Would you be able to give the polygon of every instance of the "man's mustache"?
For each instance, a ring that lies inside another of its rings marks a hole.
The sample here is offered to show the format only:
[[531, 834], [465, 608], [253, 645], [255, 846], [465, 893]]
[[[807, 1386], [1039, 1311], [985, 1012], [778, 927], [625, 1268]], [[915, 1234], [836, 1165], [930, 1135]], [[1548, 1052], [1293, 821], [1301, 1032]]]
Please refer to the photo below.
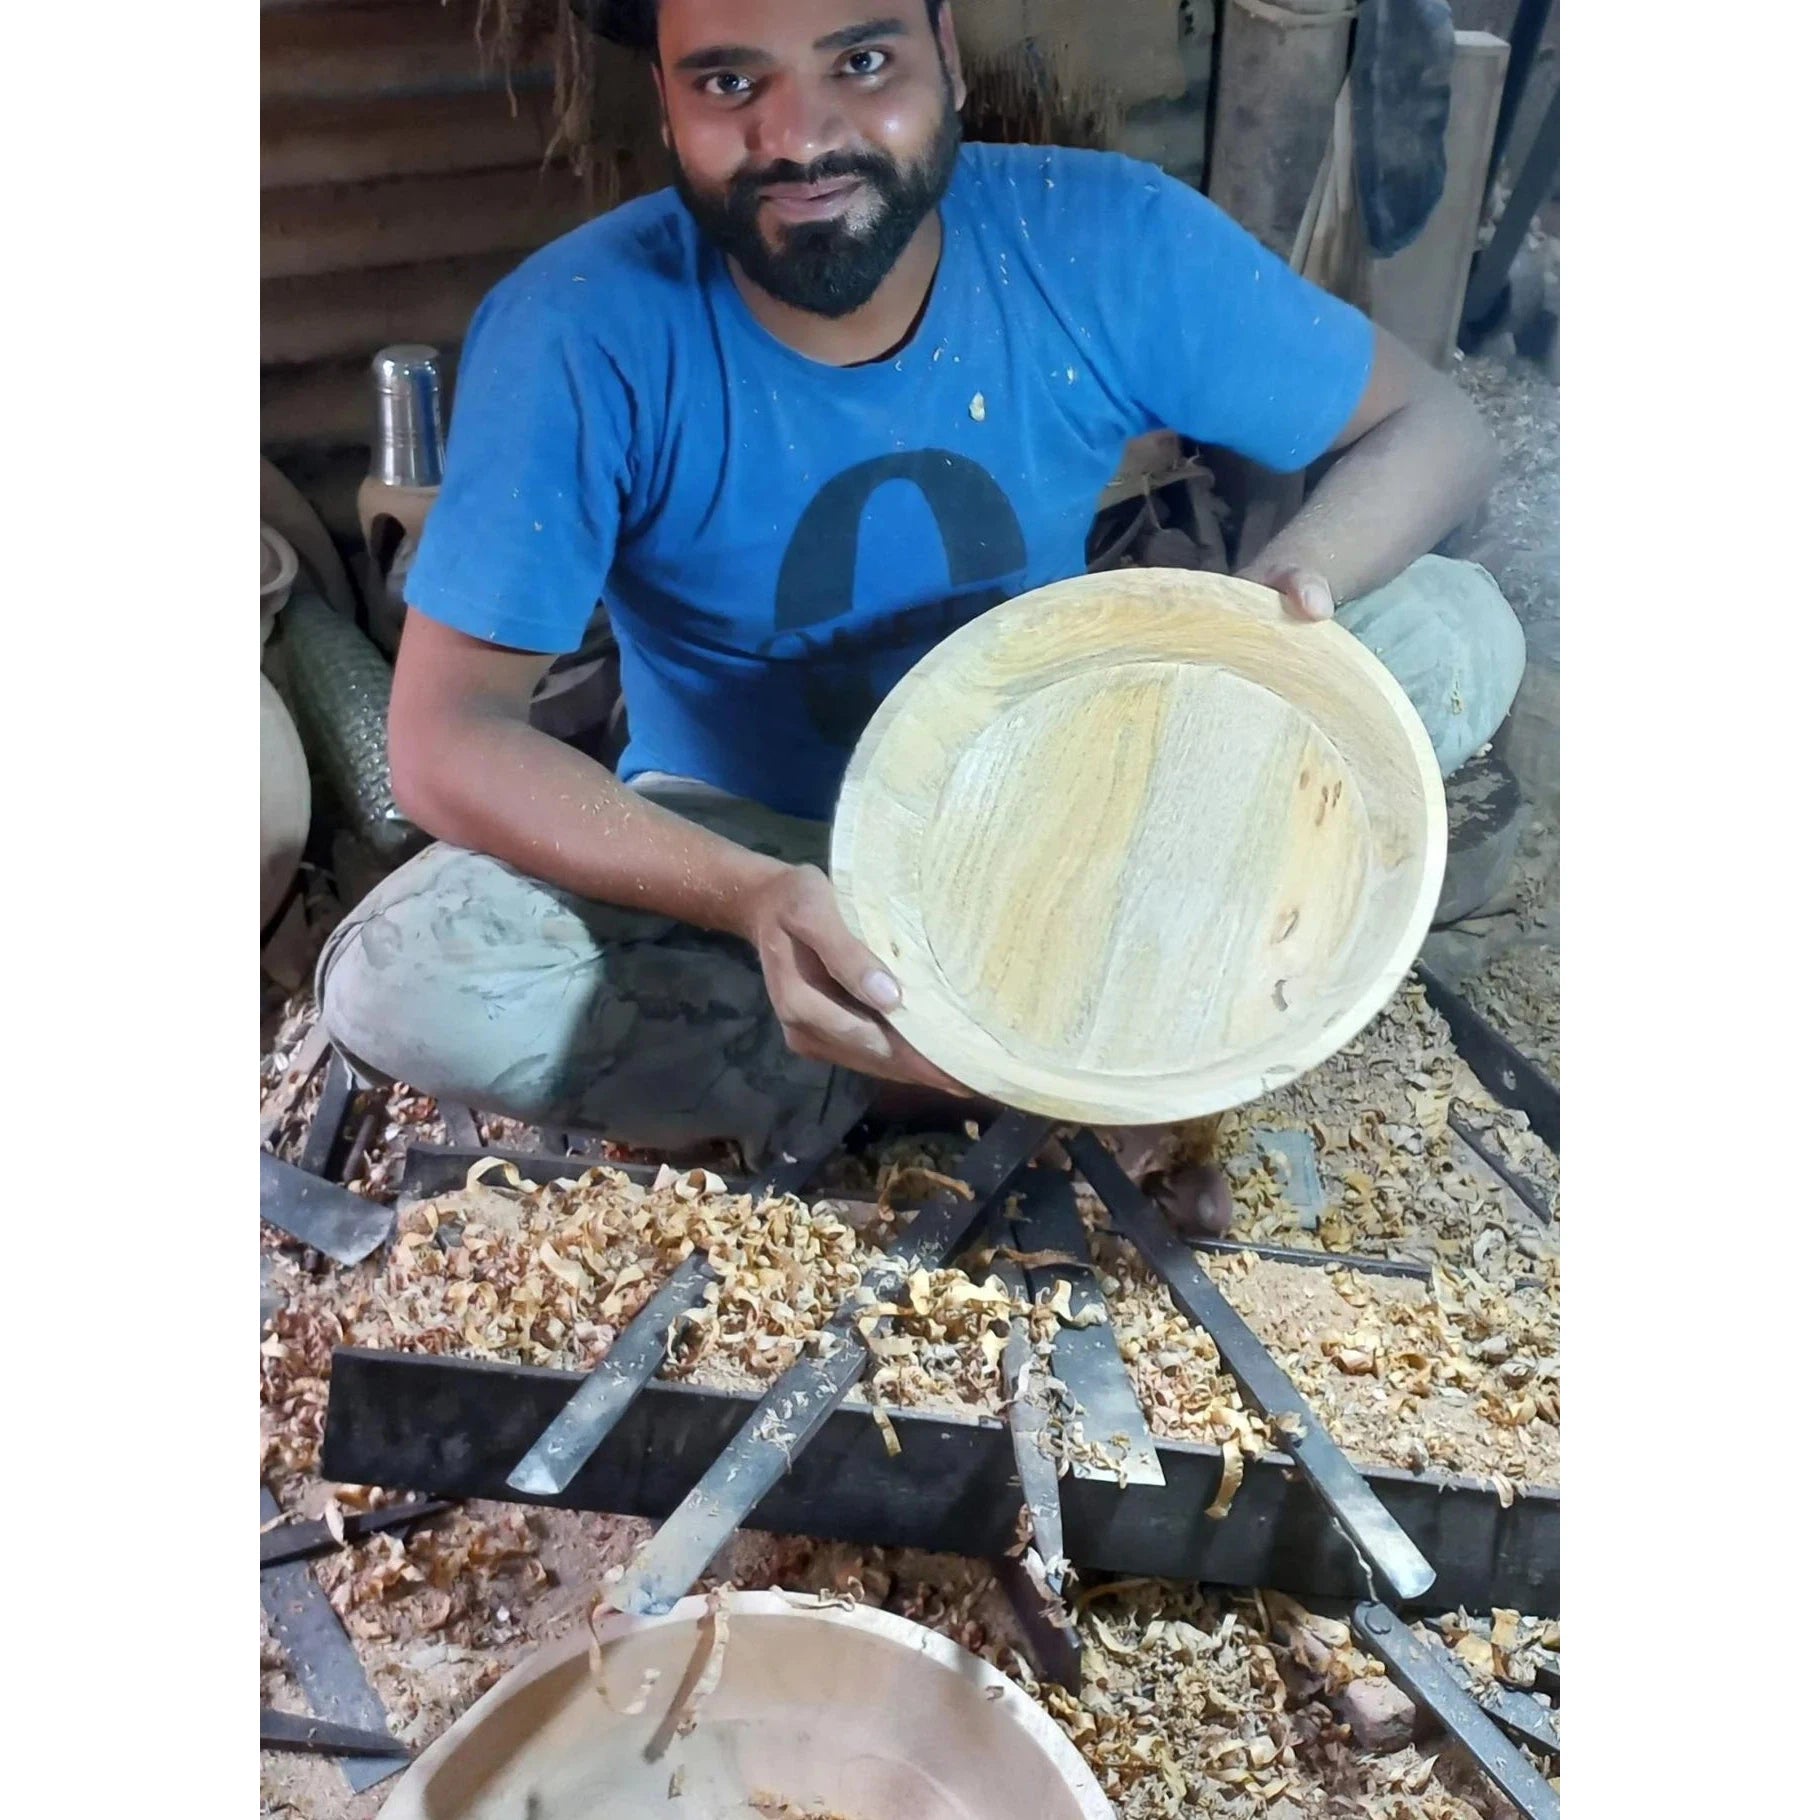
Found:
[[857, 153], [829, 153], [807, 165], [781, 160], [761, 170], [741, 171], [730, 181], [729, 190], [743, 199], [755, 200], [760, 192], [772, 186], [787, 184], [813, 186], [851, 177], [866, 179], [883, 188], [895, 174], [890, 161], [882, 156]]

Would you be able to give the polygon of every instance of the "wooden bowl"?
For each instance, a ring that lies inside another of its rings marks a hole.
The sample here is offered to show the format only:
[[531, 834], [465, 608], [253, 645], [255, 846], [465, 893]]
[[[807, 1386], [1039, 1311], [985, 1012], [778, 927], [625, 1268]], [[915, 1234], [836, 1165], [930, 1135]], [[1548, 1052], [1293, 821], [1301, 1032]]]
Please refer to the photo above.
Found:
[[408, 1770], [381, 1810], [381, 1820], [699, 1820], [791, 1811], [883, 1820], [1111, 1820], [1114, 1813], [1077, 1752], [1039, 1706], [999, 1672], [940, 1634], [861, 1605], [850, 1611], [803, 1596], [769, 1591], [735, 1593], [727, 1599], [727, 1645], [719, 1683], [700, 1702], [696, 1728], [647, 1761], [706, 1632], [704, 1597], [685, 1598], [665, 1617], [601, 1619], [603, 1698], [592, 1682], [585, 1631], [530, 1658], [483, 1698]]
[[848, 925], [897, 972], [904, 1001], [891, 1020], [909, 1043], [972, 1090], [1057, 1119], [1099, 1124], [1174, 1122], [1235, 1106], [1283, 1084], [1340, 1048], [1384, 1006], [1413, 961], [1437, 902], [1445, 859], [1445, 805], [1433, 748], [1412, 706], [1383, 666], [1338, 624], [1291, 622], [1272, 591], [1224, 577], [1143, 568], [1069, 579], [1002, 604], [951, 635], [901, 679], [868, 725], [847, 771], [833, 827], [830, 870]]

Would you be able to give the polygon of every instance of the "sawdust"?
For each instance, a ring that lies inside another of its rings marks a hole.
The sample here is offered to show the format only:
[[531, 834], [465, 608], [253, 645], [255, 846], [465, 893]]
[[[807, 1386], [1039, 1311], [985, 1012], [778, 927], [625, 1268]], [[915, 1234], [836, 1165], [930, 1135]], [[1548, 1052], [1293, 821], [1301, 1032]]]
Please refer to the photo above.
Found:
[[1489, 1478], [1500, 1473], [1519, 1486], [1559, 1484], [1559, 1314], [1539, 1282], [1506, 1295], [1440, 1268], [1433, 1289], [1417, 1281], [1230, 1257], [1203, 1257], [1203, 1267], [1297, 1386], [1339, 1445], [1358, 1461]]

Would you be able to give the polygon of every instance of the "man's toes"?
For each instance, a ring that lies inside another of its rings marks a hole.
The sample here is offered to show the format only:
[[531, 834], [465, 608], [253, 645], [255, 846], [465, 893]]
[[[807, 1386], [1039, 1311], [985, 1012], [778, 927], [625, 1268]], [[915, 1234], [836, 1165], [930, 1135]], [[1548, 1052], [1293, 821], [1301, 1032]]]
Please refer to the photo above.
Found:
[[1204, 1163], [1176, 1171], [1164, 1179], [1154, 1190], [1154, 1199], [1179, 1230], [1193, 1237], [1226, 1238], [1234, 1221], [1234, 1203], [1223, 1167]]

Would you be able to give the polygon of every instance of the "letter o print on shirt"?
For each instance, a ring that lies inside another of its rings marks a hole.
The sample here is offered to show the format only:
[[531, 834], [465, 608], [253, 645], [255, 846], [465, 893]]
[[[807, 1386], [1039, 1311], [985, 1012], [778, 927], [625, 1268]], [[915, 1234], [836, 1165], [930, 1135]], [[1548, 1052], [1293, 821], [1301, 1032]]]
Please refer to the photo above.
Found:
[[[781, 562], [774, 607], [774, 649], [785, 644], [805, 658], [804, 695], [811, 722], [823, 738], [850, 748], [884, 695], [911, 661], [957, 626], [1010, 596], [1006, 582], [1022, 574], [1028, 551], [1015, 509], [994, 478], [975, 461], [943, 450], [925, 450], [872, 458], [836, 475], [819, 490], [800, 518]], [[867, 504], [882, 485], [906, 480], [921, 492], [941, 537], [952, 594], [845, 632], [837, 624], [853, 611], [861, 524]], [[834, 621], [826, 642], [791, 636]], [[879, 674], [878, 660], [895, 658], [884, 675]]]

